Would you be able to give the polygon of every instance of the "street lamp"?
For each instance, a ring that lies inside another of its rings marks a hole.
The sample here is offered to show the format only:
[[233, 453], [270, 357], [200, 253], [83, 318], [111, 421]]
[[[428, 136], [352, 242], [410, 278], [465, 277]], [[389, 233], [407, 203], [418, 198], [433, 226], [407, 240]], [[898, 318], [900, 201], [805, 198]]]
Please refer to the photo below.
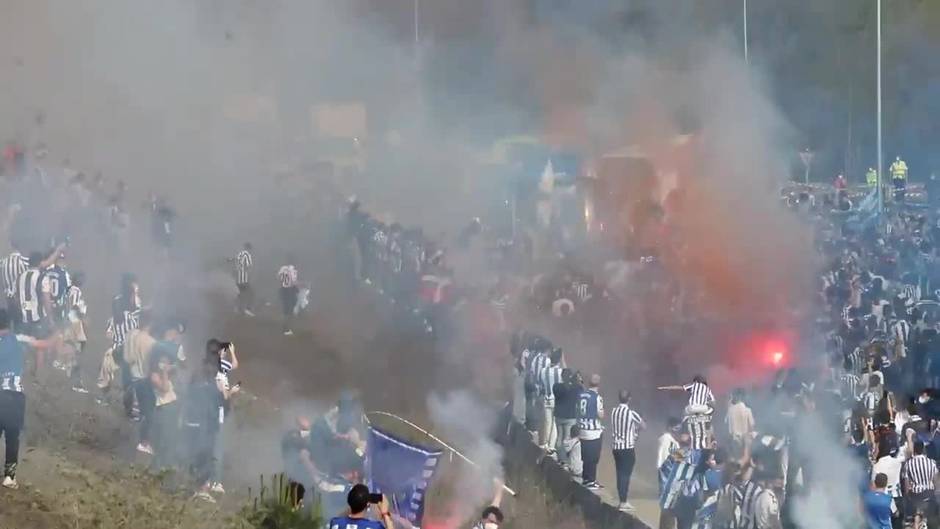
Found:
[[747, 0], [743, 0], [743, 41], [744, 59], [746, 64], [749, 64], [748, 51], [748, 29], [747, 25], [748, 21], [747, 6]]
[[420, 0], [414, 0], [414, 39], [416, 50], [419, 43], [419, 20]]
[[882, 0], [877, 0], [877, 52], [876, 66], [877, 87], [876, 92], [877, 96], [877, 196], [878, 212], [882, 213], [884, 209], [883, 182], [883, 158], [882, 135]]

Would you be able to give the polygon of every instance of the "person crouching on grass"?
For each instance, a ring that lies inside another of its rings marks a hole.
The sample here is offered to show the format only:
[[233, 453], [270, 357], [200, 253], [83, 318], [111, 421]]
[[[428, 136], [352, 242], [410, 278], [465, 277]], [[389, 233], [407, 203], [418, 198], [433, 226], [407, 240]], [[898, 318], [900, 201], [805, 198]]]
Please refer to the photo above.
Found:
[[4, 309], [0, 309], [0, 430], [5, 442], [5, 454], [2, 486], [9, 489], [17, 489], [16, 473], [18, 462], [20, 433], [24, 424], [25, 410], [25, 398], [22, 381], [27, 347], [38, 349], [48, 349], [56, 345], [57, 339], [41, 340], [15, 334], [11, 330], [9, 313]]

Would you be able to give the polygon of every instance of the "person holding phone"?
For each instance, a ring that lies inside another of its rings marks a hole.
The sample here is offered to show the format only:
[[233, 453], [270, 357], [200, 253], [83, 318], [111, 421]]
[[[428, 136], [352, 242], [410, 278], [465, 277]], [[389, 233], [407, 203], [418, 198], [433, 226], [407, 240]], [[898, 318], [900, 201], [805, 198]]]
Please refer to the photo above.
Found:
[[229, 374], [239, 366], [234, 343], [211, 339], [207, 344], [207, 359], [213, 362], [218, 366], [215, 380], [221, 398], [218, 410], [218, 427], [214, 442], [213, 455], [214, 462], [211, 475], [211, 491], [217, 494], [224, 494], [225, 490], [222, 481], [225, 442], [224, 431], [224, 426], [227, 414], [231, 411], [230, 399], [240, 391], [241, 383], [230, 384]]
[[[329, 529], [395, 529], [390, 511], [388, 499], [384, 495], [370, 493], [369, 488], [362, 484], [356, 484], [350, 491], [347, 497], [347, 502], [349, 509], [349, 514], [332, 518], [329, 523]], [[381, 522], [367, 517], [369, 505], [376, 505]]]

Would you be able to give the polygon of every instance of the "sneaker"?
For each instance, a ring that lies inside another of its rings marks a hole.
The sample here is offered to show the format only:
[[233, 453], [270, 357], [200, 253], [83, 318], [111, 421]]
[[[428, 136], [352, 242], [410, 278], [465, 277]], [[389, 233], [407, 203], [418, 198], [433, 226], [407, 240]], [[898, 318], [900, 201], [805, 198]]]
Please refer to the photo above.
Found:
[[86, 394], [90, 392], [82, 386], [73, 386], [71, 390], [77, 393], [84, 394]]
[[55, 369], [64, 370], [65, 368], [64, 364], [58, 360], [54, 360], [52, 363], [53, 368]]
[[623, 512], [631, 512], [635, 511], [635, 508], [628, 502], [624, 502], [619, 505], [619, 510]]
[[213, 482], [210, 488], [210, 491], [217, 494], [225, 494], [225, 490], [223, 486], [220, 482]]
[[293, 335], [293, 331], [289, 329], [287, 330], [286, 330], [282, 333], [286, 336], [291, 336]]
[[15, 478], [9, 476], [5, 476], [2, 482], [2, 486], [8, 489], [15, 490], [19, 488], [18, 484]]
[[193, 494], [193, 499], [197, 499], [209, 503], [216, 503], [216, 501], [208, 492], [203, 490], [199, 490]]
[[584, 483], [585, 488], [589, 490], [598, 490], [602, 488], [597, 482], [587, 482], [589, 483]]
[[255, 317], [255, 313], [250, 310], [246, 309], [245, 311], [244, 309], [244, 315], [248, 316], [249, 317]]
[[148, 444], [144, 443], [139, 443], [136, 448], [138, 452], [144, 453], [149, 455], [153, 455], [153, 451], [152, 447]]

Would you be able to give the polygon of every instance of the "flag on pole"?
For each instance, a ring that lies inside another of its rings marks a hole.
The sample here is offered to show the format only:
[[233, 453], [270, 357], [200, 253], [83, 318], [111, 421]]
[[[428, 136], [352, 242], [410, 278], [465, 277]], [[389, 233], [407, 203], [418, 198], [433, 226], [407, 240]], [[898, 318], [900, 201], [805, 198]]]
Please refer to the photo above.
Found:
[[389, 500], [391, 510], [408, 521], [415, 527], [419, 529], [424, 512], [424, 504], [428, 488], [438, 465], [442, 451], [428, 449], [401, 439], [374, 427], [370, 427], [367, 448], [365, 470], [370, 490], [384, 494]]
[[680, 497], [684, 492], [687, 485], [695, 476], [702, 450], [689, 450], [684, 455], [683, 460], [677, 461], [668, 457], [660, 469], [661, 480], [660, 501], [660, 508], [664, 510], [672, 509]]

